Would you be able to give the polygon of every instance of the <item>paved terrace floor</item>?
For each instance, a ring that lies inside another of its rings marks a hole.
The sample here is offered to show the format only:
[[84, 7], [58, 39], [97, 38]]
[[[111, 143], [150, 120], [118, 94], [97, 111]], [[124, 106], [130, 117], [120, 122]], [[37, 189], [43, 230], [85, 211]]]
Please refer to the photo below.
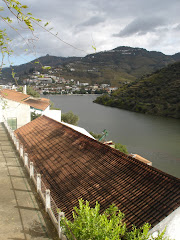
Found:
[[49, 239], [58, 239], [56, 231], [49, 217], [45, 211], [43, 205], [36, 192], [36, 190], [33, 184], [29, 178], [22, 161], [16, 151], [5, 129], [4, 125], [0, 122], [0, 240], [4, 240], [8, 239], [15, 240], [25, 240], [34, 239], [38, 240]]

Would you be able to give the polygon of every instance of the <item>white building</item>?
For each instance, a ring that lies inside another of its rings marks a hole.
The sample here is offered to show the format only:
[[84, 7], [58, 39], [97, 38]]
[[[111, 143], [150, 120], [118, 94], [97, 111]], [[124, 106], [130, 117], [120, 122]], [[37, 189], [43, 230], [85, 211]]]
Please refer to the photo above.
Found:
[[12, 90], [7, 89], [3, 89], [0, 93], [0, 119], [1, 123], [4, 119], [6, 119], [13, 130], [18, 128], [26, 124], [31, 121], [31, 113], [34, 112], [35, 114], [46, 115], [56, 120], [61, 121], [61, 111], [59, 110], [53, 110], [55, 111], [50, 110], [50, 100], [45, 98], [36, 99], [31, 97], [32, 96], [23, 93]]
[[1, 123], [5, 117], [9, 124], [11, 126], [13, 130], [22, 126], [29, 122], [30, 122], [31, 118], [30, 111], [30, 106], [24, 102], [26, 99], [30, 97], [30, 96], [13, 90], [3, 89], [5, 90], [1, 90], [0, 95], [1, 95], [0, 104], [0, 117]]

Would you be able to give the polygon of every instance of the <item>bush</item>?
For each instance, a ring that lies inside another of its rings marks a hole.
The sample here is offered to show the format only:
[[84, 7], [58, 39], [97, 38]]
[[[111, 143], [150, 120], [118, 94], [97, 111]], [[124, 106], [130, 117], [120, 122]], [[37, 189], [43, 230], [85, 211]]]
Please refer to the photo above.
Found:
[[168, 240], [168, 238], [164, 237], [165, 229], [162, 233], [158, 233], [158, 237], [152, 237], [149, 233], [150, 225], [147, 223], [140, 228], [139, 229], [133, 226], [131, 231], [128, 231], [124, 222], [123, 223], [124, 214], [119, 211], [117, 207], [113, 204], [100, 215], [100, 205], [97, 201], [94, 208], [91, 208], [88, 201], [84, 202], [81, 198], [79, 201], [79, 208], [74, 207], [73, 217], [74, 221], [72, 222], [66, 219], [67, 218], [62, 218], [61, 223], [60, 223], [64, 230], [64, 232], [68, 240], [75, 240], [73, 239], [80, 240], [151, 240], [149, 239], [156, 240]]
[[33, 87], [27, 86], [27, 94], [32, 96], [36, 98], [39, 98], [40, 96], [41, 95], [32, 88]]
[[[100, 205], [97, 201], [94, 208], [90, 208], [89, 203], [88, 201], [84, 202], [81, 198], [81, 200], [79, 200], [79, 208], [75, 207], [74, 210], [73, 215], [74, 221], [72, 222], [65, 219], [60, 223], [64, 226], [66, 235], [69, 240], [74, 240], [73, 235], [72, 237], [72, 232], [73, 234], [77, 240], [88, 240], [93, 239], [100, 240], [107, 239], [105, 240], [113, 239], [115, 240], [120, 239], [119, 237], [124, 235], [126, 230], [126, 224], [122, 222], [122, 220], [124, 216], [114, 205], [112, 205], [102, 214], [98, 213], [100, 212]], [[71, 231], [69, 229], [70, 227]]]
[[127, 147], [126, 146], [119, 143], [115, 143], [115, 149], [116, 149], [126, 154], [128, 154]]
[[41, 116], [41, 114], [38, 114], [34, 112], [31, 112], [31, 121], [32, 121]]
[[62, 114], [61, 119], [61, 120], [65, 122], [73, 125], [77, 125], [78, 121], [79, 121], [79, 117], [76, 115], [71, 111], [70, 112]]
[[98, 140], [104, 135], [102, 134], [98, 134], [90, 131], [89, 133], [97, 140]]

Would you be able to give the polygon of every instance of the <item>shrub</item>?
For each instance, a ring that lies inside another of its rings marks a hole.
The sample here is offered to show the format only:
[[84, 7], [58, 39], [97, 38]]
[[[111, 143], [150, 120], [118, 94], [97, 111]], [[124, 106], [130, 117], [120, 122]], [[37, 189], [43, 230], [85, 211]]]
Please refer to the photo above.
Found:
[[73, 125], [77, 125], [78, 121], [79, 121], [79, 117], [76, 115], [71, 111], [70, 111], [67, 113], [62, 114], [61, 119], [61, 120], [65, 122]]
[[157, 237], [152, 237], [149, 232], [150, 226], [147, 222], [141, 228], [137, 228], [133, 225], [131, 231], [127, 231], [126, 224], [123, 222], [124, 214], [113, 204], [108, 208], [100, 215], [100, 205], [97, 201], [94, 208], [91, 208], [88, 201], [84, 202], [81, 198], [79, 201], [79, 208], [74, 207], [73, 216], [74, 221], [72, 222], [63, 217], [60, 223], [68, 240], [127, 240], [167, 240], [170, 238], [164, 237], [165, 230], [161, 233], [159, 232]]

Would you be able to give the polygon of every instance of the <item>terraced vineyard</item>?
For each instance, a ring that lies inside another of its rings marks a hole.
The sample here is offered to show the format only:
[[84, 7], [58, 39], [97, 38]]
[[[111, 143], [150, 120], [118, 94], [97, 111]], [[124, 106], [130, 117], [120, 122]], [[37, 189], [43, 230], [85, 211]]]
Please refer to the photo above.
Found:
[[116, 107], [133, 111], [138, 112], [149, 114], [158, 115], [169, 117], [180, 118], [180, 62], [169, 65], [162, 69], [155, 72], [155, 73], [134, 82], [124, 87], [119, 89], [111, 95], [104, 95], [96, 99], [95, 102], [101, 104], [109, 106]]

